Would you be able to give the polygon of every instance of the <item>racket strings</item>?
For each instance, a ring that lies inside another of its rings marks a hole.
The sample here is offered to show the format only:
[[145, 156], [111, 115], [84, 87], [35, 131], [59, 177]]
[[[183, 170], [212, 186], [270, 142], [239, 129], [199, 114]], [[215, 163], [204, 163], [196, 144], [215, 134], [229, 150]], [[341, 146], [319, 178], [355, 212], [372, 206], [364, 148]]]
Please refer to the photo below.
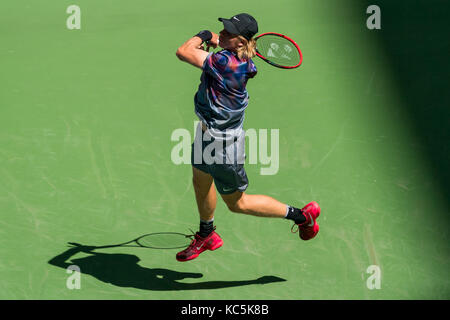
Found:
[[297, 66], [301, 59], [300, 54], [294, 44], [288, 40], [282, 37], [273, 35], [265, 35], [257, 40], [257, 48], [259, 53], [267, 59], [276, 64], [286, 66]]

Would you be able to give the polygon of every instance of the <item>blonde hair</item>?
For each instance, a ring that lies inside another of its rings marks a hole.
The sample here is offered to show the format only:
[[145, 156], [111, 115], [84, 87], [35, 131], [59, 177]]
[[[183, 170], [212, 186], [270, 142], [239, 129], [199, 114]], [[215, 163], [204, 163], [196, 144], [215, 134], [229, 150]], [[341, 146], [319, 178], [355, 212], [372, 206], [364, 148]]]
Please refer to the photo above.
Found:
[[238, 47], [236, 50], [237, 55], [240, 60], [247, 60], [254, 57], [256, 54], [256, 41], [252, 38], [248, 40], [242, 36], [239, 36], [239, 39], [242, 41], [243, 45], [242, 47]]

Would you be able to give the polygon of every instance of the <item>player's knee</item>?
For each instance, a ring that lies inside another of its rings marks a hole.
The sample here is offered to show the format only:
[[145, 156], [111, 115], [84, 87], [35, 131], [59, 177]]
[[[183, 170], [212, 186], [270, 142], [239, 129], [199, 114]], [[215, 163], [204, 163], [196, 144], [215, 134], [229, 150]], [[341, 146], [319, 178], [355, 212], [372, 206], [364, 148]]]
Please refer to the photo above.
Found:
[[234, 202], [227, 203], [228, 208], [231, 212], [236, 213], [245, 213], [246, 211], [245, 203], [243, 198], [240, 198], [240, 199]]

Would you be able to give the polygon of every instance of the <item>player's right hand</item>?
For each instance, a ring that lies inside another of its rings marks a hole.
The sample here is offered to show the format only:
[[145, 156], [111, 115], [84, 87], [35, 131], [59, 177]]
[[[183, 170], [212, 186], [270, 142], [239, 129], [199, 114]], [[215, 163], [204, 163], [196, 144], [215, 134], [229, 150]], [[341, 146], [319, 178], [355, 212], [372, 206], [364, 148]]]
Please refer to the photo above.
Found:
[[213, 32], [211, 32], [212, 36], [211, 41], [210, 39], [207, 43], [208, 47], [217, 48], [218, 46], [219, 38], [218, 34], [217, 34]]

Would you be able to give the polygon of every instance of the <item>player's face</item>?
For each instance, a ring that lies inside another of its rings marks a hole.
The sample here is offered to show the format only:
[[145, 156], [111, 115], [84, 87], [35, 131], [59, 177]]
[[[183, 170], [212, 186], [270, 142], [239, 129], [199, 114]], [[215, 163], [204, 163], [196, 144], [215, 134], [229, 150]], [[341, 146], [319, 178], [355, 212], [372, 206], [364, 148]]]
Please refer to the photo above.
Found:
[[232, 34], [227, 31], [224, 28], [219, 34], [219, 46], [225, 49], [229, 50], [234, 51], [239, 47], [243, 45], [242, 41], [240, 40], [238, 35]]

